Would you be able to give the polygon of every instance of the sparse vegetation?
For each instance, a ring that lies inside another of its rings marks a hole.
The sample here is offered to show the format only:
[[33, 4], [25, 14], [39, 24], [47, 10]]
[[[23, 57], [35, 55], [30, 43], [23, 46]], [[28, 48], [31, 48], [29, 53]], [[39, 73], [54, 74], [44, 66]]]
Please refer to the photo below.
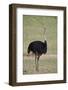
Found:
[[[23, 63], [24, 61], [23, 65], [24, 69], [23, 72], [25, 74], [33, 74], [42, 73], [40, 74], [49, 73], [56, 73], [57, 71], [57, 56], [56, 58], [57, 50], [57, 17], [53, 16], [34, 16], [24, 15], [24, 21], [23, 19], [24, 23], [23, 21], [24, 25], [24, 44], [23, 42], [24, 46], [23, 45], [24, 53], [24, 59]], [[47, 54], [44, 56], [45, 55], [41, 56], [39, 63], [40, 63], [39, 69], [40, 67], [40, 71], [38, 72], [35, 71], [35, 60], [34, 62], [35, 58], [33, 56], [27, 57], [27, 49], [30, 42], [37, 40], [44, 41], [46, 38], [48, 45], [48, 47], [47, 45], [48, 49]], [[44, 32], [44, 28], [46, 28], [45, 34]], [[47, 55], [52, 55], [51, 59], [50, 56]], [[55, 58], [54, 56], [55, 54]]]

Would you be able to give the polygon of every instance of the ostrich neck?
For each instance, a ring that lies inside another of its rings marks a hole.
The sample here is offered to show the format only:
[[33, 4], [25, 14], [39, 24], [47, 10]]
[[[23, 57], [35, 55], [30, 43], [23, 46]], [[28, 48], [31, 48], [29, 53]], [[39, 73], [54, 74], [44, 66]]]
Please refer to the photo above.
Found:
[[43, 35], [43, 39], [46, 40], [47, 40], [46, 35], [46, 29], [44, 29]]

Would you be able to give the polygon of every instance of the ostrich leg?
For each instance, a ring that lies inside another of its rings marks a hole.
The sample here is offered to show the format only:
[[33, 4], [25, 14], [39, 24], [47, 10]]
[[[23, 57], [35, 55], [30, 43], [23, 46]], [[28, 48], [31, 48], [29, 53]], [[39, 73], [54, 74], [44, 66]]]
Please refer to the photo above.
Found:
[[35, 66], [37, 72], [37, 55], [35, 53]]
[[35, 63], [36, 71], [38, 71], [38, 57], [36, 53], [35, 55]]
[[35, 54], [35, 61], [36, 71], [39, 71], [39, 61], [40, 55]]
[[36, 70], [39, 71], [39, 60], [40, 56], [38, 54], [37, 59]]

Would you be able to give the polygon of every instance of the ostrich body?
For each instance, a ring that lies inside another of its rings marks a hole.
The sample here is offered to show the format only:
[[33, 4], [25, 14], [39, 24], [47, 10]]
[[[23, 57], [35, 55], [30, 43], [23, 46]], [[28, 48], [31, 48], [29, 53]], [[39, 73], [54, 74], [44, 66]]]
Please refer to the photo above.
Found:
[[28, 54], [31, 52], [35, 54], [35, 59], [36, 71], [40, 70], [39, 69], [38, 66], [39, 68], [39, 64], [38, 64], [40, 56], [43, 54], [46, 54], [47, 50], [47, 41], [45, 40], [44, 42], [40, 41], [34, 41], [29, 44], [28, 49]]

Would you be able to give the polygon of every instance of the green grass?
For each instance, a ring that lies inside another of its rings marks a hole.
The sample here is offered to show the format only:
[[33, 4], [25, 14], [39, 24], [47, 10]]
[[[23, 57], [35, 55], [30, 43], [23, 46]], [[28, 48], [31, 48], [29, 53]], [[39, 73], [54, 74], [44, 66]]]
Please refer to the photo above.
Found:
[[[37, 40], [44, 41], [46, 38], [47, 42], [47, 49], [48, 47], [47, 54], [51, 55], [50, 54], [54, 55], [52, 54], [56, 55], [57, 53], [57, 17], [55, 16], [34, 16], [24, 15], [23, 18], [23, 24], [24, 26], [23, 31], [24, 35], [23, 33], [24, 41], [23, 45], [24, 44], [23, 48], [24, 50], [24, 54], [28, 55], [27, 54], [27, 49], [30, 42]], [[45, 58], [41, 60], [40, 61], [40, 70], [42, 70], [38, 73], [53, 73], [56, 72], [57, 68], [57, 64], [56, 61], [57, 63], [57, 58], [53, 58], [52, 56], [51, 60], [48, 56], [47, 61]], [[27, 58], [27, 60], [25, 57], [27, 56], [24, 56], [24, 64], [23, 63], [24, 69], [24, 74], [30, 74], [37, 73], [34, 69], [35, 69], [34, 67], [35, 65], [34, 66], [34, 61], [33, 57], [32, 59]], [[46, 30], [44, 29], [45, 27], [46, 29]]]

